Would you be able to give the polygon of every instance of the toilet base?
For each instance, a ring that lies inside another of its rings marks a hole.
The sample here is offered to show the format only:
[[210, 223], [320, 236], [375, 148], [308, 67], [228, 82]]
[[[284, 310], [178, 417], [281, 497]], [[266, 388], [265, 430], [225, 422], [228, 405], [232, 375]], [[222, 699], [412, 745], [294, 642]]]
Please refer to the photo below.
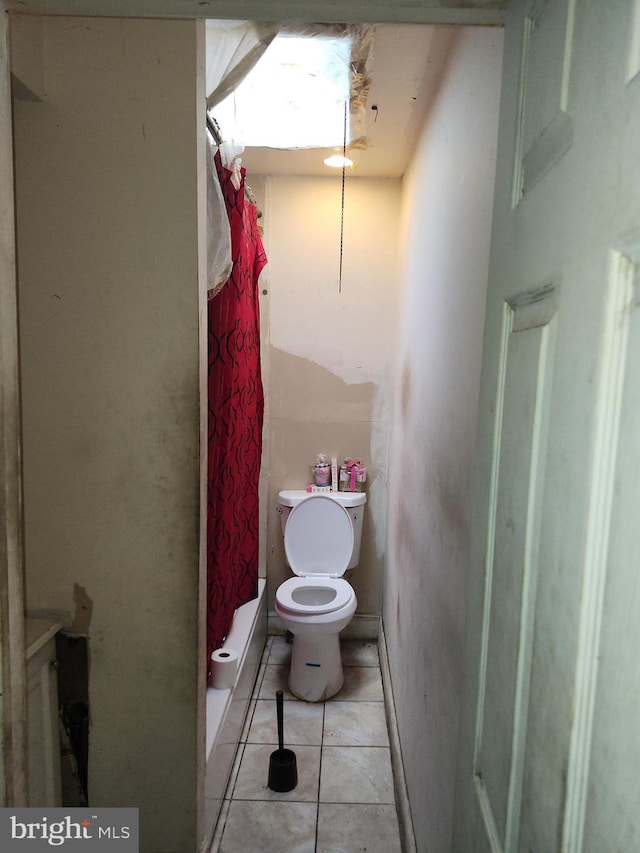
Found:
[[288, 683], [290, 691], [297, 697], [306, 701], [315, 702], [324, 701], [339, 692], [344, 682], [339, 635], [339, 634], [324, 635], [314, 638], [301, 635], [294, 635], [290, 670]]

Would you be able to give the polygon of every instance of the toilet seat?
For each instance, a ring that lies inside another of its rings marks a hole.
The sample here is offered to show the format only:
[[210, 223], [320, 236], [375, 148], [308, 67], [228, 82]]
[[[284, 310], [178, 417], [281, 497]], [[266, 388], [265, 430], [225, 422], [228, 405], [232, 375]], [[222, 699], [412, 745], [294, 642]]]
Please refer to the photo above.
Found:
[[354, 594], [353, 589], [347, 581], [341, 578], [335, 578], [316, 576], [309, 577], [296, 577], [288, 579], [279, 586], [276, 592], [276, 600], [278, 605], [291, 613], [302, 614], [325, 614], [339, 610], [349, 604]]
[[325, 578], [338, 578], [343, 575], [350, 563], [354, 545], [354, 528], [350, 515], [344, 507], [326, 495], [316, 494], [302, 501], [292, 509], [288, 517], [284, 533], [284, 546], [288, 563], [295, 575], [304, 577], [319, 576]]

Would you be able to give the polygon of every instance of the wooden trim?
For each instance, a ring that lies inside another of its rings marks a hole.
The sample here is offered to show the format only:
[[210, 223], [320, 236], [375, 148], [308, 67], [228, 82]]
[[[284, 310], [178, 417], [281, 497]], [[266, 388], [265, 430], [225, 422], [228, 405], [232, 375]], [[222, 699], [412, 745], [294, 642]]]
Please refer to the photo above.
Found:
[[495, 420], [493, 430], [492, 460], [485, 560], [485, 574], [483, 594], [483, 609], [478, 676], [478, 687], [473, 758], [473, 777], [479, 776], [479, 764], [483, 733], [488, 656], [493, 578], [496, 521], [499, 479], [499, 462], [500, 458], [509, 336], [512, 334], [514, 310], [506, 301], [502, 307], [502, 319], [500, 337], [500, 348], [497, 374], [498, 382], [495, 399]]
[[[520, 616], [520, 624], [514, 704], [514, 715], [504, 848], [507, 853], [518, 851], [530, 692], [539, 565], [538, 560], [542, 507], [543, 489], [552, 377], [553, 353], [556, 325], [554, 321], [558, 306], [557, 290], [553, 285], [542, 289], [545, 295], [541, 301], [537, 298], [520, 309], [531, 321], [535, 312], [537, 321], [526, 328], [542, 330], [538, 354], [537, 389], [533, 420], [532, 451], [530, 465], [526, 528], [526, 541]], [[516, 311], [514, 330], [519, 325]]]
[[495, 0], [493, 8], [455, 8], [437, 0], [424, 0], [420, 3], [389, 0], [352, 0], [348, 5], [336, 4], [334, 0], [230, 0], [8, 0], [6, 6], [9, 11], [22, 14], [172, 18], [246, 19], [263, 21], [336, 22], [344, 23], [371, 22], [384, 22], [497, 26], [504, 26], [504, 0]]
[[632, 24], [629, 31], [629, 38], [630, 38], [627, 68], [627, 84], [636, 79], [640, 73], [640, 0], [633, 0], [633, 15]]
[[199, 532], [198, 615], [198, 646], [196, 679], [197, 689], [197, 711], [198, 745], [196, 757], [197, 765], [197, 837], [199, 841], [204, 837], [205, 831], [206, 727], [206, 701], [207, 601], [207, 555], [206, 551], [207, 509], [208, 413], [207, 384], [207, 212], [206, 135], [201, 106], [206, 101], [205, 84], [205, 23], [200, 21], [195, 26], [197, 71], [194, 115], [199, 123], [196, 129], [197, 159], [198, 249], [199, 366], [200, 426], [200, 499]]
[[[525, 746], [527, 729], [533, 632], [538, 571], [537, 548], [540, 524], [544, 450], [548, 419], [551, 355], [555, 328], [553, 321], [558, 309], [558, 287], [551, 282], [512, 297], [504, 302], [498, 380], [495, 408], [494, 446], [488, 523], [485, 584], [474, 758], [474, 776], [475, 792], [487, 839], [494, 853], [504, 850], [508, 853], [517, 849], [520, 817]], [[540, 341], [538, 353], [535, 404], [529, 473], [523, 573], [518, 642], [508, 790], [503, 843], [496, 821], [489, 795], [484, 783], [481, 755], [483, 739], [490, 637], [492, 625], [493, 584], [501, 457], [502, 435], [509, 353], [509, 342], [512, 336], [539, 329]]]
[[477, 774], [474, 777], [474, 788], [477, 802], [482, 818], [487, 840], [490, 846], [491, 853], [504, 853], [504, 849], [502, 845], [488, 795], [481, 776]]
[[583, 587], [581, 605], [575, 682], [574, 715], [571, 733], [562, 842], [562, 850], [571, 853], [582, 851], [588, 789], [590, 757], [597, 683], [602, 616], [607, 568], [619, 429], [627, 355], [630, 316], [638, 258], [619, 251], [610, 251], [609, 289], [604, 330], [604, 344], [601, 356], [596, 421], [595, 451], [591, 482]]
[[16, 277], [15, 217], [14, 206], [12, 127], [8, 14], [0, 6], [0, 437], [0, 480], [2, 487], [0, 502], [1, 531], [0, 536], [0, 639], [2, 646], [2, 677], [3, 695], [0, 699], [0, 713], [3, 727], [0, 757], [0, 776], [4, 781], [1, 801], [4, 806], [26, 806], [26, 691], [23, 578], [24, 574], [23, 519], [22, 514], [20, 408]]
[[396, 807], [398, 816], [401, 839], [401, 845], [403, 853], [417, 853], [416, 844], [407, 785], [402, 757], [402, 752], [392, 686], [392, 680], [383, 622], [380, 618], [378, 641], [378, 647], [385, 708], [389, 738], [396, 799]]

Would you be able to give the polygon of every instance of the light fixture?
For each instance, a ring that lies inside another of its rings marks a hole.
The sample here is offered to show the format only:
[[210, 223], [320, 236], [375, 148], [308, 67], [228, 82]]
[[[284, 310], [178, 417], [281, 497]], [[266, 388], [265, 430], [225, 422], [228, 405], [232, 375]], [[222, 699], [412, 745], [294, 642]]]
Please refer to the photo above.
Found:
[[325, 165], [332, 167], [338, 168], [349, 167], [353, 167], [353, 160], [343, 155], [336, 154], [329, 157], [324, 160]]

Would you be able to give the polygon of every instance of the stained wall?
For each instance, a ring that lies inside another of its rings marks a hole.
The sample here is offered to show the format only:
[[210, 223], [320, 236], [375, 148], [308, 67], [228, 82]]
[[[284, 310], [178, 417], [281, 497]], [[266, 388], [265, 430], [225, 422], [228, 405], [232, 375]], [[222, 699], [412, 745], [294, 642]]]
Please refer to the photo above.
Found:
[[398, 246], [401, 182], [396, 179], [367, 179], [348, 174], [345, 187], [342, 281], [340, 286], [341, 174], [337, 172], [328, 177], [271, 176], [266, 183], [265, 238], [269, 264], [262, 279], [269, 320], [266, 366], [269, 479], [266, 507], [268, 588], [271, 608], [276, 587], [291, 574], [285, 565], [276, 495], [283, 488], [304, 488], [310, 480], [309, 466], [320, 451], [341, 459], [349, 455], [361, 458], [369, 470], [360, 566], [348, 576], [358, 596], [358, 614], [381, 614], [382, 577], [385, 553], [387, 455], [391, 400], [391, 379], [398, 299]]
[[418, 850], [445, 853], [450, 851], [457, 739], [463, 696], [463, 662], [471, 502], [470, 489], [473, 470], [491, 220], [500, 83], [502, 32], [481, 28], [442, 32], [449, 40], [448, 55], [431, 109], [403, 187], [402, 271], [403, 295], [399, 328], [389, 461], [387, 558], [383, 600], [383, 617], [404, 765]]
[[141, 851], [194, 851], [197, 845], [198, 763], [204, 755], [203, 729], [198, 726], [200, 443], [200, 324], [203, 301], [199, 295], [198, 176], [203, 164], [198, 26], [195, 22], [62, 18], [38, 18], [38, 43], [42, 48], [41, 102], [15, 102], [15, 138], [27, 609], [59, 612], [67, 628], [88, 634], [90, 661], [89, 798], [93, 806], [135, 806], [140, 808]]

